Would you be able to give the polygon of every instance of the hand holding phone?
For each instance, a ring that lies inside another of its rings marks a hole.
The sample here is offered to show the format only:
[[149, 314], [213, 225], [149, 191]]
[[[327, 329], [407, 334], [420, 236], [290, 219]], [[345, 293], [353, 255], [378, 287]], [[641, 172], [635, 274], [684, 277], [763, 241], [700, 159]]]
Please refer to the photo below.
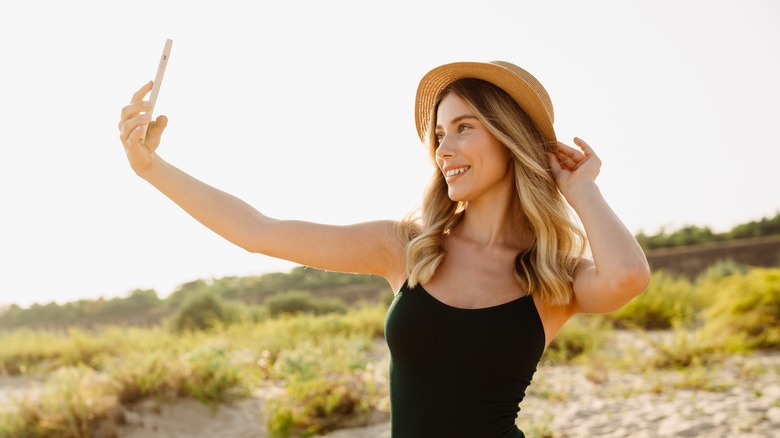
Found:
[[[153, 112], [160, 89], [167, 64], [169, 59], [173, 41], [171, 39], [167, 39], [160, 59], [156, 75], [151, 92], [150, 99], [151, 106], [148, 112], [151, 116]], [[148, 125], [145, 126], [141, 135], [141, 141], [145, 140]]]

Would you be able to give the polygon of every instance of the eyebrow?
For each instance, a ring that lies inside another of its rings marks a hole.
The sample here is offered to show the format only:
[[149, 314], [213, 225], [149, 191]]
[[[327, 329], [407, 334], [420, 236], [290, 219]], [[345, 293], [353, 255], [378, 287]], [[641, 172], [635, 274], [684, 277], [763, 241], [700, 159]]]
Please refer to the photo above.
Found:
[[[472, 119], [477, 120], [479, 119], [475, 116], [470, 114], [466, 114], [456, 117], [450, 121], [449, 125], [455, 124], [463, 120], [468, 119]], [[441, 124], [437, 124], [435, 128], [441, 128]]]

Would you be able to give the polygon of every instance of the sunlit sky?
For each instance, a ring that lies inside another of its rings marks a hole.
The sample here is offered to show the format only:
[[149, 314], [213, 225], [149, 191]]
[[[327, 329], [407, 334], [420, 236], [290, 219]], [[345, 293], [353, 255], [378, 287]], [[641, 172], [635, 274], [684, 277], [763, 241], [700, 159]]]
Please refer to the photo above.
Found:
[[135, 90], [154, 76], [165, 38], [175, 41], [156, 112], [171, 119], [159, 153], [168, 161], [207, 182], [244, 199], [269, 216], [339, 224], [400, 217], [417, 205], [431, 169], [414, 129], [413, 102], [418, 80], [430, 69], [446, 62], [508, 60], [526, 68], [544, 83], [554, 103], [558, 138], [566, 142], [579, 135], [591, 144], [604, 162], [598, 182], [607, 200], [632, 231], [656, 232], [692, 223], [719, 231], [780, 212], [780, 140], [780, 1], [402, 1], [176, 2], [142, 1], [128, 3], [72, 0], [15, 2], [0, 8], [2, 154], [0, 158], [0, 305], [121, 296], [136, 288], [153, 288], [163, 297], [188, 280], [289, 270], [293, 264], [240, 250], [208, 231], [130, 170], [117, 134], [118, 114]]

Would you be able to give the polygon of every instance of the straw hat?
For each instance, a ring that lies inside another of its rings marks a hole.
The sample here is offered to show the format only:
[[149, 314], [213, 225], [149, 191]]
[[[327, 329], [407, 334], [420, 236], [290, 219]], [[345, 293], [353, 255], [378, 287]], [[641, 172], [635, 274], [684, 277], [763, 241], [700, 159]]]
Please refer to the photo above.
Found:
[[484, 80], [500, 88], [506, 92], [518, 103], [538, 129], [546, 143], [553, 145], [557, 144], [553, 124], [554, 116], [552, 104], [548, 94], [540, 82], [525, 70], [511, 63], [502, 61], [492, 61], [488, 63], [474, 62], [460, 62], [447, 64], [434, 68], [423, 77], [418, 87], [416, 98], [415, 115], [416, 125], [419, 136], [424, 140], [424, 134], [429, 122], [430, 112], [438, 95], [450, 84], [456, 80], [464, 78], [472, 78]]

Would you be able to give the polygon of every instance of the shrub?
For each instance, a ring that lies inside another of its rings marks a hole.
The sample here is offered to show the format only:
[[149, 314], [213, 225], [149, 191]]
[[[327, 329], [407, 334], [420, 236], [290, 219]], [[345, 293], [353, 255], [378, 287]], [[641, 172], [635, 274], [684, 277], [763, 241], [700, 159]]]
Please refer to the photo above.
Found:
[[171, 326], [176, 332], [210, 329], [219, 326], [229, 325], [241, 321], [244, 312], [242, 305], [238, 303], [224, 300], [211, 293], [206, 293], [202, 292], [193, 294], [185, 299], [171, 320]]
[[715, 263], [710, 266], [696, 278], [695, 287], [704, 307], [708, 307], [715, 303], [718, 299], [717, 295], [722, 288], [722, 283], [725, 278], [735, 275], [741, 275], [747, 273], [750, 267], [746, 265], [738, 263], [731, 259], [724, 259]]
[[709, 336], [721, 339], [729, 349], [739, 351], [759, 349], [780, 349], [780, 269], [752, 268], [746, 273], [726, 277], [719, 284], [715, 301], [705, 314], [705, 324], [702, 330]]
[[363, 424], [373, 409], [376, 397], [376, 391], [371, 383], [362, 379], [360, 372], [342, 373], [326, 375], [311, 379], [291, 382], [286, 386], [284, 394], [269, 401], [266, 408], [268, 419], [267, 425], [271, 433], [280, 436], [299, 435], [308, 436], [324, 433], [335, 429]]
[[132, 351], [110, 364], [109, 373], [117, 384], [117, 396], [120, 403], [127, 404], [133, 403], [148, 397], [154, 397], [158, 399], [171, 399], [184, 394], [183, 387], [191, 374], [190, 366], [181, 354], [174, 351], [164, 350], [157, 350], [153, 351]]
[[286, 380], [284, 392], [268, 400], [264, 408], [268, 428], [274, 435], [287, 436], [308, 436], [339, 428], [365, 424], [369, 414], [379, 411], [380, 402], [386, 395], [386, 386], [380, 383], [384, 378], [386, 370], [377, 370], [370, 362], [371, 355], [376, 353], [374, 341], [362, 335], [334, 334], [325, 338], [303, 342], [295, 348], [282, 351], [276, 359], [271, 372], [272, 377]]
[[632, 300], [622, 308], [612, 313], [608, 317], [618, 328], [669, 329], [678, 323], [691, 324], [703, 307], [703, 303], [696, 290], [690, 282], [683, 277], [674, 276], [664, 271], [658, 271], [653, 273], [647, 289], [639, 296]]
[[605, 343], [607, 336], [607, 332], [610, 328], [604, 322], [603, 318], [590, 315], [575, 315], [572, 319], [567, 322], [551, 342], [544, 354], [542, 360], [549, 363], [564, 363], [597, 350]]
[[295, 291], [291, 291], [271, 296], [265, 301], [265, 305], [268, 310], [269, 316], [274, 317], [285, 314], [292, 314], [307, 313], [317, 315], [332, 313], [343, 313], [347, 310], [347, 306], [343, 301], [336, 298], [317, 299], [307, 292]]
[[191, 372], [184, 384], [184, 390], [190, 395], [205, 403], [211, 403], [229, 400], [235, 397], [248, 395], [248, 380], [244, 365], [235, 363], [231, 360], [230, 352], [220, 346], [206, 346], [195, 351], [189, 358], [189, 368]]
[[48, 377], [41, 391], [17, 402], [16, 411], [0, 413], [0, 436], [20, 436], [32, 438], [85, 438], [93, 436], [96, 421], [106, 417], [118, 405], [113, 382], [104, 375], [84, 366], [60, 368]]
[[698, 284], [718, 281], [726, 277], [737, 274], [744, 274], [749, 270], [749, 266], [735, 261], [729, 258], [730, 259], [722, 259], [711, 265], [703, 272], [699, 276], [696, 280], [697, 285]]
[[675, 328], [669, 335], [659, 339], [651, 336], [643, 336], [644, 340], [653, 348], [654, 354], [643, 361], [639, 365], [653, 369], [662, 368], [683, 369], [691, 367], [697, 367], [708, 366], [722, 358], [722, 346], [714, 340], [707, 336], [700, 330], [692, 330], [681, 326]]

